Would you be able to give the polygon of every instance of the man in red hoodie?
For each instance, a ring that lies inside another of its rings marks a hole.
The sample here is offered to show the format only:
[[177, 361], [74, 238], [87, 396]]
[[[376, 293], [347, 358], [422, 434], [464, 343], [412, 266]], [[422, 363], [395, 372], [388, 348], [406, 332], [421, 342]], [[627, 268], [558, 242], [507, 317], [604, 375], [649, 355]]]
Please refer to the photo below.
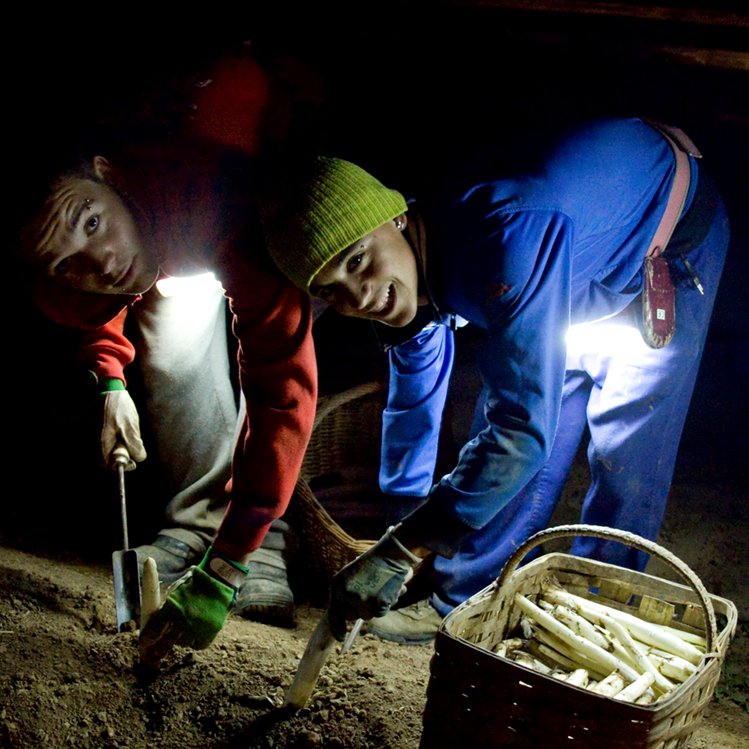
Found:
[[[280, 520], [291, 497], [311, 429], [316, 395], [316, 376], [309, 301], [279, 274], [265, 252], [256, 209], [259, 163], [268, 121], [280, 137], [291, 116], [286, 100], [275, 95], [269, 77], [247, 56], [221, 60], [196, 96], [194, 120], [188, 134], [107, 154], [89, 153], [79, 165], [54, 175], [42, 205], [25, 228], [21, 247], [35, 274], [37, 303], [52, 320], [87, 330], [81, 357], [100, 385], [104, 404], [102, 451], [107, 463], [116, 444], [125, 444], [134, 462], [145, 458], [135, 406], [125, 388], [124, 367], [133, 360], [135, 348], [123, 332], [127, 314], [137, 316], [139, 335], [136, 344], [144, 364], [149, 414], [155, 420], [160, 459], [168, 465], [178, 490], [166, 511], [174, 525], [163, 530], [154, 544], [140, 549], [140, 556], [158, 556], [163, 575], [180, 579], [142, 636], [144, 658], [155, 663], [174, 643], [206, 648], [221, 628], [246, 579], [249, 565], [266, 538], [283, 537]], [[242, 397], [239, 421], [231, 392], [223, 322], [224, 301], [216, 289], [224, 289], [238, 346], [238, 366]], [[185, 304], [159, 291], [158, 280], [212, 271], [218, 283], [201, 292], [189, 286]], [[199, 301], [213, 314], [194, 316]]]

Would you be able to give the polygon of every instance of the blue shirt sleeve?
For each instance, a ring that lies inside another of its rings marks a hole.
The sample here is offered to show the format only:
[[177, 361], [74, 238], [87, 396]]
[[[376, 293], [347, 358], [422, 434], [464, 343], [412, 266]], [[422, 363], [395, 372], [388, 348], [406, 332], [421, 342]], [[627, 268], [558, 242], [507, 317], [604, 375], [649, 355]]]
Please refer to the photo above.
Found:
[[573, 228], [569, 217], [556, 210], [521, 210], [487, 217], [486, 231], [478, 244], [479, 272], [475, 268], [468, 288], [486, 321], [487, 338], [479, 355], [482, 374], [489, 393], [485, 408], [486, 427], [464, 446], [455, 469], [434, 487], [431, 498], [469, 527], [481, 528], [521, 490], [543, 464], [551, 448], [557, 425], [566, 361], [566, 335], [570, 317], [570, 252]]
[[390, 349], [389, 356], [390, 371], [388, 401], [383, 416], [383, 427], [380, 474], [380, 487], [383, 492], [393, 495], [427, 496], [433, 484], [441, 423], [454, 357], [454, 334], [446, 325], [434, 324], [426, 327], [411, 339]]

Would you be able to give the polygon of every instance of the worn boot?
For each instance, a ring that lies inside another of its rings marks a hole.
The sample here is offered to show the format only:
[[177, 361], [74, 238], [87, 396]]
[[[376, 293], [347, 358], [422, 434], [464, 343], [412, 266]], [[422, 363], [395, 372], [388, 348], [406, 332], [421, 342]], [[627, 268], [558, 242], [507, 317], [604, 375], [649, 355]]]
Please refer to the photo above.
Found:
[[198, 535], [180, 531], [181, 536], [191, 538], [189, 543], [166, 534], [159, 534], [153, 544], [144, 545], [135, 547], [141, 577], [146, 559], [150, 557], [155, 560], [160, 582], [167, 587], [180, 578], [191, 567], [199, 563], [207, 550], [206, 544]]
[[248, 563], [249, 572], [239, 591], [233, 612], [247, 619], [285, 627], [295, 626], [294, 613], [294, 598], [288, 581], [286, 564], [296, 548], [296, 540], [289, 524], [282, 520], [275, 520], [265, 538], [260, 548], [253, 552]]
[[425, 644], [430, 643], [435, 637], [443, 617], [439, 613], [428, 600], [423, 600], [396, 610], [391, 610], [384, 616], [374, 618], [365, 623], [366, 632], [373, 634], [381, 639], [408, 645]]

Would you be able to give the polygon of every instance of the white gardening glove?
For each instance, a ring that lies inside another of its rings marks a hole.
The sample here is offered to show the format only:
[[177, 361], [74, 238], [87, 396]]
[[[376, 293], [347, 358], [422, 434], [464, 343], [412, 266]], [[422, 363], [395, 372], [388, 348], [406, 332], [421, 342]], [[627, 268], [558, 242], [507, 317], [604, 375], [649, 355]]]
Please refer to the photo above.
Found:
[[120, 444], [124, 445], [129, 453], [130, 459], [125, 467], [126, 472], [135, 469], [137, 462], [143, 461], [147, 456], [141, 436], [138, 411], [134, 402], [128, 391], [124, 389], [105, 391], [101, 395], [103, 402], [103, 409], [101, 435], [101, 454], [104, 465], [113, 470], [116, 466], [112, 454], [115, 447]]

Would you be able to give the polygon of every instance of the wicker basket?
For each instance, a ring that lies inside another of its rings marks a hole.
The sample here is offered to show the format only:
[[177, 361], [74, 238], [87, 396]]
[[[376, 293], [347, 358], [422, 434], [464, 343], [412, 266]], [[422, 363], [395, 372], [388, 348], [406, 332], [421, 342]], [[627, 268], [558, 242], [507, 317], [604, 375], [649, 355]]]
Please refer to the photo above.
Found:
[[[459, 744], [481, 749], [490, 747], [596, 749], [675, 749], [686, 746], [714, 692], [729, 643], [737, 624], [737, 609], [731, 601], [708, 594], [697, 576], [680, 560], [660, 546], [635, 535], [597, 526], [573, 525], [548, 529], [532, 536], [508, 561], [498, 580], [456, 608], [443, 620], [436, 638], [423, 722], [422, 749]], [[648, 706], [618, 701], [559, 681], [489, 652], [517, 626], [519, 615], [513, 603], [514, 594], [535, 595], [551, 573], [569, 591], [647, 619], [646, 610], [669, 611], [670, 626], [701, 633], [707, 640], [707, 653], [693, 675], [664, 700]], [[517, 569], [527, 552], [545, 541], [577, 535], [592, 536], [619, 541], [656, 556], [688, 582], [684, 585], [615, 566], [565, 554], [547, 554]]]
[[365, 485], [377, 490], [377, 476], [379, 465], [381, 417], [386, 389], [381, 382], [369, 382], [319, 400], [312, 434], [290, 508], [292, 522], [299, 535], [302, 556], [310, 574], [325, 588], [336, 571], [371, 546], [375, 541], [355, 539], [331, 516], [313, 491], [314, 486], [336, 484], [352, 497]]
[[328, 475], [343, 476], [351, 472], [362, 474], [376, 485], [380, 456], [381, 419], [386, 390], [384, 384], [377, 382], [367, 382], [339, 393], [319, 398], [312, 434], [302, 466], [302, 474], [309, 482]]
[[309, 573], [322, 585], [327, 585], [338, 570], [372, 545], [374, 541], [356, 539], [349, 535], [329, 514], [316, 498], [303, 476], [297, 483], [290, 508], [293, 525], [300, 538], [301, 550]]

